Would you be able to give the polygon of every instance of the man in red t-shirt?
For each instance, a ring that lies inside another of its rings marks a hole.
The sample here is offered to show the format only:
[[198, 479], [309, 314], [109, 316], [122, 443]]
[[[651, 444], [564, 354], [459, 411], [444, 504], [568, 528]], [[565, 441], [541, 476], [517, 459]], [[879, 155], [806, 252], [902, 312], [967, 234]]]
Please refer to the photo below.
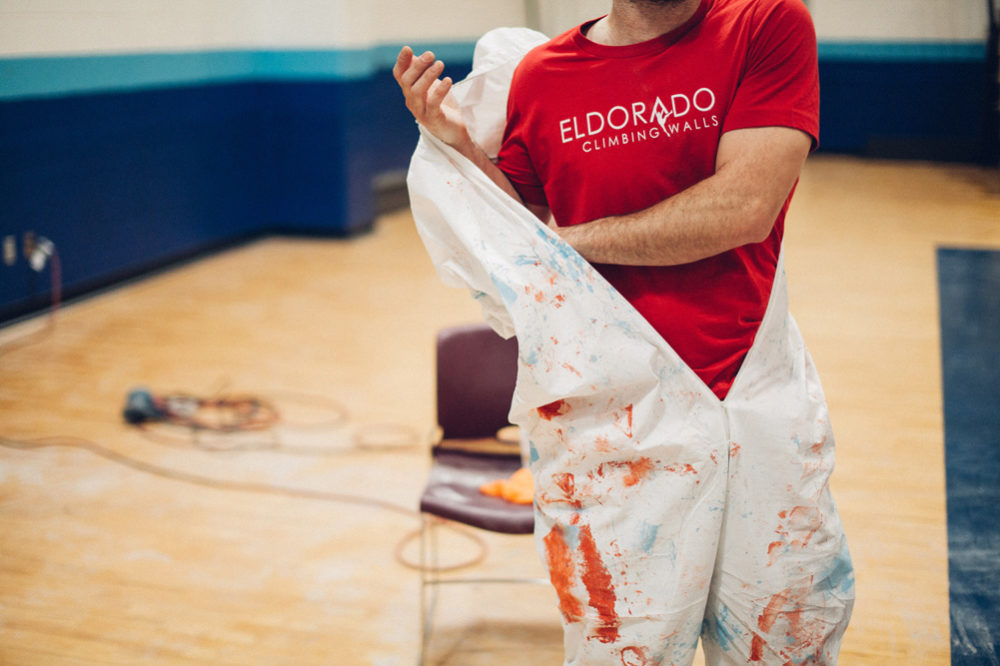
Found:
[[452, 80], [438, 80], [444, 65], [427, 52], [417, 58], [405, 47], [394, 70], [417, 120], [482, 168], [495, 182], [545, 220], [553, 219], [559, 234], [596, 267], [646, 318], [720, 399], [725, 397], [751, 344], [766, 307], [782, 238], [785, 212], [804, 160], [818, 139], [818, 84], [815, 35], [807, 11], [799, 0], [679, 0], [659, 2], [615, 2], [609, 15], [569, 31], [529, 53], [518, 68], [510, 91], [506, 138], [496, 165], [472, 142], [459, 117], [442, 104]]
[[[429, 52], [417, 57], [405, 46], [393, 70], [410, 110], [421, 125], [477, 165], [493, 182], [551, 226], [604, 276], [653, 326], [720, 401], [725, 401], [763, 320], [775, 278], [787, 208], [804, 161], [818, 141], [818, 84], [815, 32], [802, 0], [612, 0], [611, 13], [562, 34], [527, 53], [515, 72], [509, 96], [504, 141], [495, 162], [471, 138], [457, 109], [445, 103], [452, 81], [439, 78], [445, 66]], [[849, 613], [825, 617], [805, 594], [822, 596], [833, 580], [853, 581], [845, 549], [836, 576], [816, 573], [817, 587], [799, 595], [794, 585], [773, 594], [764, 606], [714, 618], [712, 663], [772, 662], [781, 655], [810, 655], [808, 663], [833, 663]], [[828, 515], [801, 505], [781, 512], [779, 530], [820, 529], [829, 514], [829, 532], [843, 538], [831, 501]], [[767, 648], [760, 632], [770, 632], [781, 618], [790, 633], [777, 638], [792, 645]], [[832, 449], [832, 439], [811, 445], [816, 454]], [[793, 542], [805, 554], [813, 535]], [[806, 470], [787, 487], [808, 485]], [[624, 662], [647, 652], [638, 650], [620, 655]], [[737, 633], [748, 638], [745, 645], [731, 646]], [[784, 542], [774, 541], [768, 550], [778, 550]]]

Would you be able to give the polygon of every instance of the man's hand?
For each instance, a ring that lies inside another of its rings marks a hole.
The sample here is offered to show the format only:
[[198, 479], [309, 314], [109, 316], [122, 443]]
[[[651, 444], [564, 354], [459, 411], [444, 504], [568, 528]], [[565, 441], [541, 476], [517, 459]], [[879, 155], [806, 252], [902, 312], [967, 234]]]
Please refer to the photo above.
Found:
[[456, 104], [448, 95], [452, 85], [451, 77], [438, 78], [444, 69], [444, 62], [436, 60], [432, 52], [428, 51], [416, 57], [410, 47], [404, 46], [400, 52], [393, 70], [393, 75], [402, 90], [407, 107], [417, 121], [433, 134], [446, 143], [460, 150], [471, 142], [467, 129]]
[[[402, 90], [408, 108], [418, 122], [435, 136], [451, 146], [471, 161], [507, 194], [519, 203], [523, 203], [519, 194], [504, 174], [471, 138], [454, 98], [448, 94], [452, 86], [451, 78], [438, 79], [445, 66], [429, 51], [415, 57], [411, 47], [403, 46], [393, 69], [393, 75]], [[533, 210], [544, 221], [548, 216]]]

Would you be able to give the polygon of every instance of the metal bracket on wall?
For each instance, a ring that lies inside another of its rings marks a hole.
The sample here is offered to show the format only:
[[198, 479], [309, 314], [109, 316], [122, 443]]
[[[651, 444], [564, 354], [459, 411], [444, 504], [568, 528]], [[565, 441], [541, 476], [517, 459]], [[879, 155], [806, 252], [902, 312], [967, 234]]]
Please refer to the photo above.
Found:
[[17, 257], [17, 243], [16, 234], [5, 235], [3, 241], [3, 261], [6, 266], [12, 266], [16, 263]]

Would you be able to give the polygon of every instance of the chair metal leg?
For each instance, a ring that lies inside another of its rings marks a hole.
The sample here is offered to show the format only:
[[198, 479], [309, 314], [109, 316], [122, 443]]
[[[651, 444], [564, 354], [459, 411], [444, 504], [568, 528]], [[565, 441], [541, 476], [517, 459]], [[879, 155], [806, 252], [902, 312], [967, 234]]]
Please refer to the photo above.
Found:
[[437, 531], [444, 523], [433, 515], [421, 513], [420, 552], [419, 560], [421, 580], [420, 599], [420, 621], [421, 641], [419, 666], [425, 666], [430, 641], [433, 631], [434, 619], [440, 586], [448, 584], [501, 584], [524, 583], [548, 585], [550, 580], [543, 578], [509, 577], [442, 577], [439, 566], [439, 541]]
[[[420, 543], [420, 566], [421, 576], [420, 611], [421, 648], [419, 662], [420, 666], [425, 664], [428, 646], [431, 636], [438, 593], [439, 578], [438, 561], [438, 545], [434, 522], [434, 518], [425, 514], [421, 514]], [[429, 592], [428, 587], [432, 588]]]
[[426, 599], [427, 593], [427, 570], [426, 561], [427, 537], [426, 533], [427, 525], [427, 515], [421, 514], [421, 520], [419, 544], [420, 548], [419, 562], [420, 570], [420, 622], [421, 644], [418, 665], [424, 666], [425, 662], [428, 636]]

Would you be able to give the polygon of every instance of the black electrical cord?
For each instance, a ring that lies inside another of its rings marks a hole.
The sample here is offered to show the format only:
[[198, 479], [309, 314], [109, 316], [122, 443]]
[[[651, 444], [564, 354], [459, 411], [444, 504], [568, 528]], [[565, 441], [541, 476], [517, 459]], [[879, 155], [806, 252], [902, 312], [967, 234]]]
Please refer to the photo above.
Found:
[[[385, 500], [347, 493], [340, 493], [260, 483], [217, 479], [192, 473], [175, 470], [133, 458], [86, 439], [75, 437], [53, 437], [30, 439], [19, 439], [0, 436], [0, 447], [22, 451], [36, 451], [49, 448], [69, 448], [87, 451], [104, 459], [131, 469], [165, 479], [218, 490], [274, 495], [303, 499], [352, 504], [385, 510], [412, 518], [421, 515], [417, 511]], [[481, 537], [450, 522], [437, 521], [442, 525], [462, 535], [478, 547], [478, 552], [465, 561], [433, 568], [438, 572], [446, 572], [473, 566], [483, 561], [488, 553], [488, 546]], [[419, 534], [419, 530], [413, 530], [402, 536], [394, 549], [394, 556], [398, 563], [408, 568], [420, 570], [422, 565], [405, 559], [403, 552], [407, 544]]]
[[138, 426], [150, 422], [163, 422], [197, 431], [206, 431], [223, 433], [268, 430], [281, 420], [280, 413], [270, 401], [253, 395], [218, 395], [210, 397], [200, 397], [184, 393], [174, 393], [162, 396], [155, 395], [142, 386], [129, 392], [123, 414], [126, 421]]
[[74, 437], [52, 437], [32, 439], [17, 439], [0, 436], [0, 446], [11, 449], [30, 451], [52, 448], [72, 448], [86, 451], [117, 464], [142, 472], [167, 479], [214, 489], [288, 496], [298, 498], [348, 503], [374, 507], [412, 517], [419, 514], [415, 511], [403, 506], [379, 499], [349, 494], [242, 481], [222, 480], [196, 474], [171, 469], [130, 457], [86, 439]]
[[[416, 448], [422, 441], [415, 429], [399, 423], [374, 423], [357, 427], [350, 440], [350, 448], [338, 447], [289, 446], [280, 441], [276, 428], [280, 426], [295, 429], [333, 428], [345, 426], [349, 420], [348, 411], [337, 402], [323, 397], [288, 391], [272, 392], [268, 398], [251, 395], [228, 395], [220, 392], [207, 399], [185, 393], [155, 394], [145, 387], [136, 387], [129, 392], [123, 414], [125, 420], [136, 427], [139, 433], [152, 442], [177, 448], [192, 448], [213, 452], [235, 452], [266, 451], [284, 454], [322, 456], [359, 450], [370, 451], [397, 451]], [[295, 403], [319, 409], [330, 416], [314, 422], [293, 422], [283, 415]], [[257, 438], [249, 441], [239, 435], [249, 432], [272, 435], [268, 440]]]

